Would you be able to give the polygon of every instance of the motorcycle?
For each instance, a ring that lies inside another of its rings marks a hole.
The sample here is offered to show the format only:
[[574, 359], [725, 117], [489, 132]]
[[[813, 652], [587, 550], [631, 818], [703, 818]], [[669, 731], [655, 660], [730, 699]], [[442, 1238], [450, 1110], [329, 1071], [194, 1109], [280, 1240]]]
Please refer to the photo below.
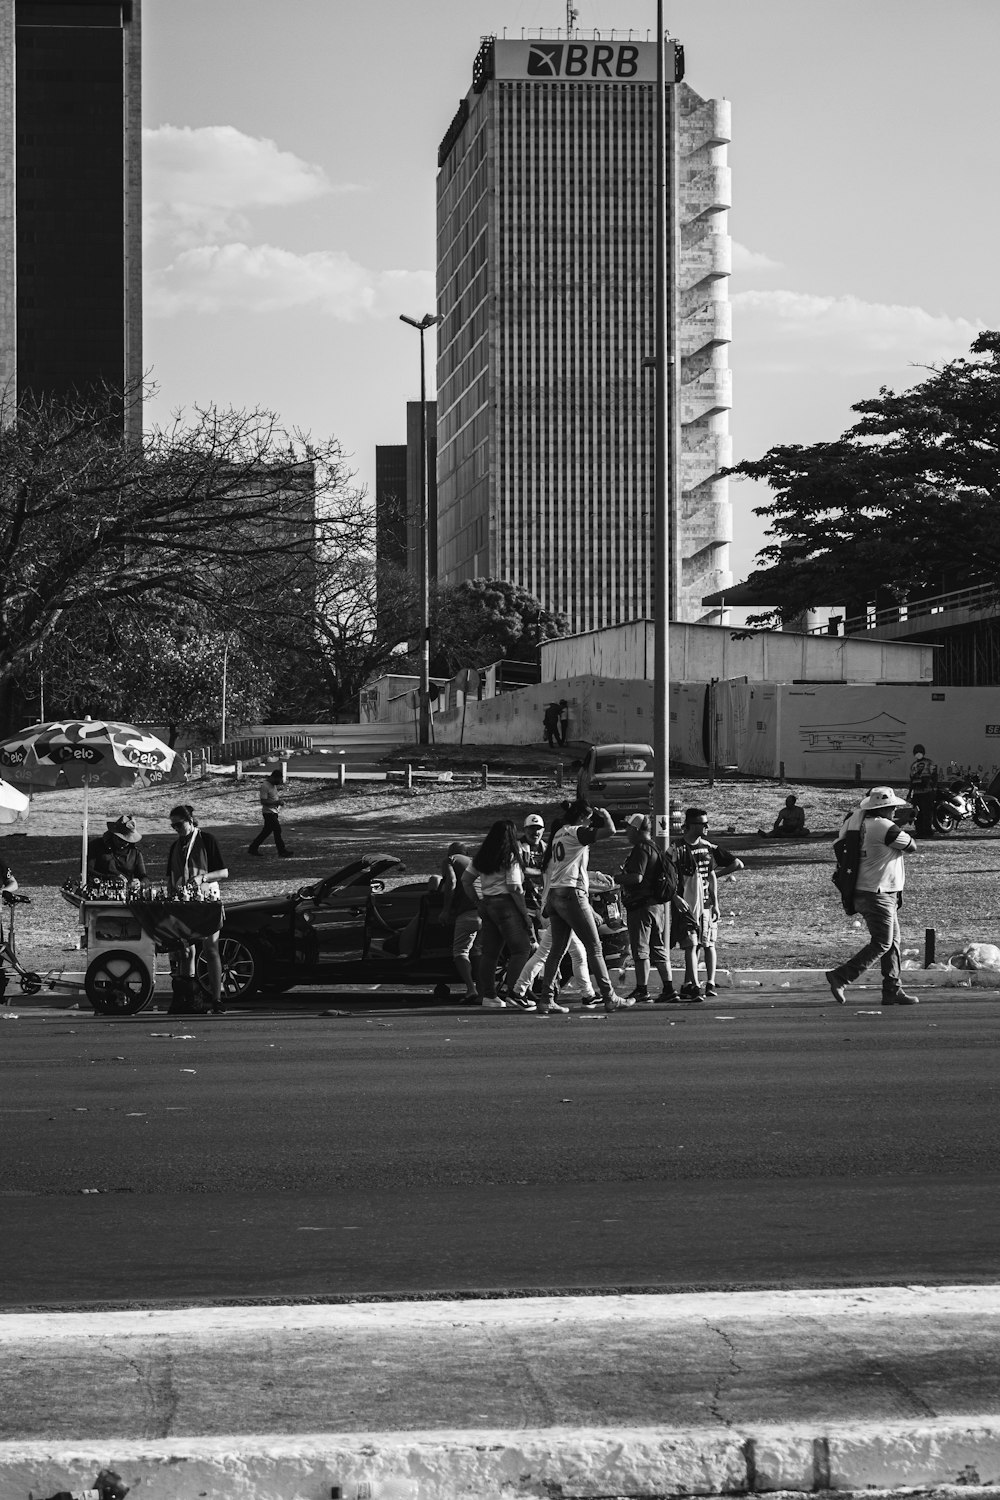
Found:
[[945, 834], [955, 831], [966, 818], [971, 819], [976, 826], [983, 829], [994, 828], [1000, 821], [1000, 800], [983, 789], [979, 776], [974, 774], [967, 777], [955, 779], [937, 791], [932, 816], [932, 825], [938, 833]]

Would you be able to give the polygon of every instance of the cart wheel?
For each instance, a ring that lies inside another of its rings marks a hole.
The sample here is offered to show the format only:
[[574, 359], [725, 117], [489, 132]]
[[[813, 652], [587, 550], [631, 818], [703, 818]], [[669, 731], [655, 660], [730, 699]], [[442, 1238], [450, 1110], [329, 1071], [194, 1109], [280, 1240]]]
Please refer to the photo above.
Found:
[[37, 994], [42, 988], [42, 979], [40, 975], [31, 971], [26, 971], [20, 977], [20, 985], [21, 991], [25, 994]]
[[111, 949], [92, 959], [85, 976], [85, 992], [98, 1013], [110, 1015], [129, 1015], [138, 1013], [149, 1003], [154, 991], [153, 976], [144, 961], [131, 951]]

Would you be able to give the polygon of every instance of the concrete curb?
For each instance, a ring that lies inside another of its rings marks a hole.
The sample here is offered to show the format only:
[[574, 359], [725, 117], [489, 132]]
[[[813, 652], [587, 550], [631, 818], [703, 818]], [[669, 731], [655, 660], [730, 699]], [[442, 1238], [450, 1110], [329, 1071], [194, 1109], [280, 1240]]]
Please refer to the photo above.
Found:
[[748, 1430], [643, 1428], [432, 1431], [364, 1435], [240, 1436], [116, 1443], [0, 1443], [0, 1500], [19, 1500], [87, 1488], [100, 1467], [113, 1466], [142, 1500], [382, 1500], [509, 1500], [513, 1497], [639, 1497], [839, 1491], [989, 1485], [1000, 1479], [1000, 1418], [986, 1417], [915, 1424], [857, 1423], [838, 1431], [761, 1425]]

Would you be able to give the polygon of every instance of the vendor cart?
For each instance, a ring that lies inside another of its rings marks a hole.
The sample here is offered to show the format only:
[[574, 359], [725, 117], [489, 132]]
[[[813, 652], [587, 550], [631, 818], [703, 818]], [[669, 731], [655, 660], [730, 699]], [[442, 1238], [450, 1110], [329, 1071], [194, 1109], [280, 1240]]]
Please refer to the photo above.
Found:
[[85, 966], [48, 974], [47, 980], [55, 987], [84, 992], [98, 1014], [129, 1015], [140, 1013], [153, 999], [158, 978], [169, 979], [169, 955], [222, 925], [222, 903], [213, 901], [174, 901], [155, 899], [126, 900], [116, 894], [103, 897], [82, 896], [66, 886], [61, 893], [79, 912], [81, 930], [80, 944]]

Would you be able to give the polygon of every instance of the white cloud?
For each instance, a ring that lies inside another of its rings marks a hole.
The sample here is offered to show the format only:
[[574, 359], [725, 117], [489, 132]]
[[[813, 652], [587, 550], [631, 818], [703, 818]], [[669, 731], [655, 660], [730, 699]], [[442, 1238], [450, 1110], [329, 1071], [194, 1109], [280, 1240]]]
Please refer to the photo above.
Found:
[[920, 307], [866, 302], [854, 296], [827, 297], [782, 290], [765, 291], [753, 290], [733, 294], [734, 338], [756, 370], [788, 373], [802, 370], [861, 373], [949, 360], [965, 352], [984, 324], [964, 318], [930, 313]]
[[206, 314], [234, 311], [267, 313], [310, 308], [322, 314], [348, 321], [397, 313], [402, 302], [433, 306], [434, 277], [429, 273], [392, 270], [379, 272], [364, 268], [342, 251], [294, 252], [271, 245], [236, 244], [204, 245], [183, 251], [168, 268], [148, 274], [144, 302], [149, 315], [167, 317], [190, 311]]
[[783, 269], [783, 263], [773, 259], [761, 252], [755, 252], [735, 240], [732, 244], [732, 268], [734, 273], [751, 272], [765, 272]]
[[245, 213], [255, 208], [287, 207], [312, 201], [335, 192], [358, 191], [356, 185], [332, 185], [324, 169], [278, 147], [272, 139], [252, 137], [228, 125], [193, 128], [167, 125], [143, 131], [144, 216], [148, 239], [165, 235], [175, 242], [189, 245], [228, 238], [246, 231]]

